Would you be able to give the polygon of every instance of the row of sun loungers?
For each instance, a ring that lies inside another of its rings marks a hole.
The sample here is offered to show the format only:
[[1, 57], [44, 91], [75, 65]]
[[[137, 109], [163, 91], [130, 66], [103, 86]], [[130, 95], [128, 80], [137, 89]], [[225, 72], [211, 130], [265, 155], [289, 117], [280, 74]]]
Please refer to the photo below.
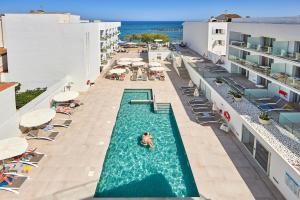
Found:
[[[0, 190], [7, 191], [18, 194], [18, 191], [23, 184], [30, 177], [23, 175], [29, 172], [32, 167], [38, 167], [38, 163], [47, 155], [36, 151], [36, 149], [33, 149], [26, 152], [21, 155], [2, 161], [3, 169], [0, 169]], [[60, 135], [58, 131], [54, 130], [55, 127], [67, 128], [71, 125], [72, 121], [70, 118], [66, 119], [62, 118], [57, 118], [53, 120], [42, 129], [35, 129], [31, 130], [27, 133], [26, 140], [38, 139], [39, 140], [54, 141], [57, 136]], [[60, 107], [64, 107], [69, 109], [63, 110], [57, 109], [55, 112], [70, 116], [74, 111], [74, 107], [70, 109], [70, 103], [75, 103], [73, 102], [66, 103], [57, 105], [55, 106]], [[80, 102], [74, 102], [76, 103], [75, 107], [82, 105]]]
[[30, 167], [38, 167], [38, 164], [42, 159], [46, 155], [42, 153], [36, 151], [36, 149], [33, 149], [13, 158], [6, 160], [4, 164], [3, 163], [3, 168], [0, 172], [0, 190], [2, 190], [12, 192], [18, 194], [18, 191], [23, 184], [29, 177], [23, 174], [29, 171], [24, 171], [32, 168]]
[[[222, 122], [222, 120], [221, 116], [212, 110], [212, 104], [205, 98], [203, 94], [199, 91], [200, 96], [198, 97], [194, 97], [193, 99], [189, 99], [187, 102], [190, 106], [196, 118], [197, 123], [204, 125], [217, 123], [218, 124]], [[195, 89], [198, 89], [195, 87], [185, 87], [185, 86], [180, 88], [182, 92], [182, 94], [188, 96], [188, 97], [193, 96]]]

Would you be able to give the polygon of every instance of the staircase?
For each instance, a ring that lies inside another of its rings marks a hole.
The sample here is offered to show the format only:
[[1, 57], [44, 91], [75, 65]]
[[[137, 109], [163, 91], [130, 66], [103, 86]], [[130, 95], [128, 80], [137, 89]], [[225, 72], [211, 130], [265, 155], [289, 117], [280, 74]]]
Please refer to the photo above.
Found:
[[155, 113], [160, 114], [168, 114], [172, 112], [171, 104], [169, 103], [156, 103], [156, 106]]

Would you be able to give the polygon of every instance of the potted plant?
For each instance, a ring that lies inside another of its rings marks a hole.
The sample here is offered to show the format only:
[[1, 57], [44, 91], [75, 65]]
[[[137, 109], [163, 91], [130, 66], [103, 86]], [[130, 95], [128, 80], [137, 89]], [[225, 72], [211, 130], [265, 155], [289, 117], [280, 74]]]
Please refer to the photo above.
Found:
[[238, 102], [242, 100], [242, 94], [239, 92], [231, 90], [229, 93], [231, 95], [232, 95], [235, 101]]
[[259, 121], [261, 124], [266, 125], [270, 124], [270, 118], [267, 112], [261, 112], [259, 116]]
[[217, 77], [215, 81], [216, 85], [219, 86], [223, 85], [224, 82], [223, 81], [220, 77]]

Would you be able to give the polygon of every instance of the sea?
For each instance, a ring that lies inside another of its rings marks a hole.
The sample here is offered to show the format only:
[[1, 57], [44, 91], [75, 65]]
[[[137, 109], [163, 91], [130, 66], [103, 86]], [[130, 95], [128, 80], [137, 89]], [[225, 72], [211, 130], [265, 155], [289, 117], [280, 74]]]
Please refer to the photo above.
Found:
[[122, 41], [126, 41], [125, 36], [126, 38], [126, 35], [134, 34], [149, 33], [160, 33], [168, 35], [171, 41], [176, 42], [182, 41], [183, 35], [183, 27], [182, 25], [183, 21], [122, 21], [120, 30], [121, 32], [120, 38]]

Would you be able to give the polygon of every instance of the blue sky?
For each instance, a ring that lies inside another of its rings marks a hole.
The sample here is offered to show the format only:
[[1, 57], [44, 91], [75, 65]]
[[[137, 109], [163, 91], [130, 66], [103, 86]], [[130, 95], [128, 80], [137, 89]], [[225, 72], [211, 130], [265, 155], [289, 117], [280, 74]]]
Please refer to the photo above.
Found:
[[0, 0], [0, 13], [19, 12], [27, 12], [33, 9], [42, 9], [48, 11], [65, 11], [80, 15], [86, 19], [120, 20], [133, 20], [138, 21], [151, 20], [155, 21], [156, 20], [162, 21], [166, 20], [193, 20], [206, 19], [211, 16], [215, 16], [226, 11], [231, 13], [234, 12], [244, 16], [291, 16], [300, 15], [300, 0]]

